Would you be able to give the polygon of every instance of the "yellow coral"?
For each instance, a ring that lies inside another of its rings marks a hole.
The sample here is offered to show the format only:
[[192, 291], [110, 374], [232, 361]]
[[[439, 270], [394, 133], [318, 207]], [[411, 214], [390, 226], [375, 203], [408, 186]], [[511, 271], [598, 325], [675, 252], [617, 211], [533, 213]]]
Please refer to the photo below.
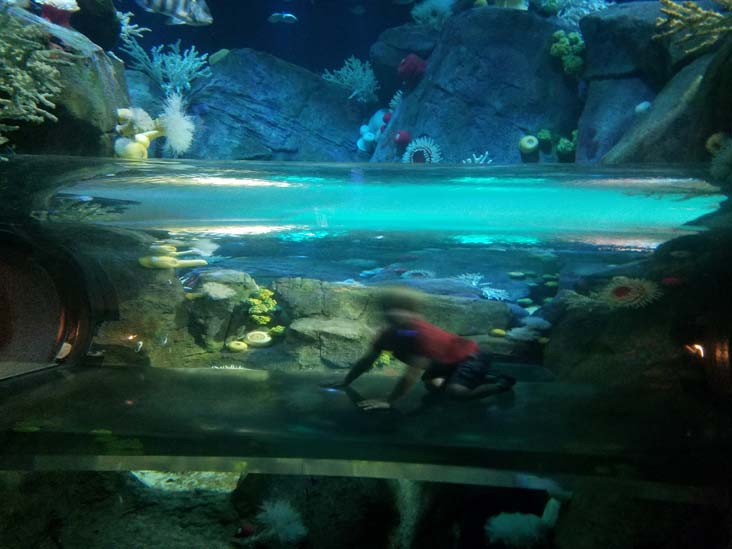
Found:
[[[657, 39], [669, 38], [682, 48], [687, 53], [691, 53], [716, 43], [722, 35], [732, 31], [732, 14], [721, 14], [712, 10], [705, 10], [693, 1], [678, 3], [672, 0], [660, 0], [662, 13], [667, 17], [657, 17], [656, 26], [659, 32], [653, 37]], [[713, 0], [727, 11], [732, 10], [732, 0]]]

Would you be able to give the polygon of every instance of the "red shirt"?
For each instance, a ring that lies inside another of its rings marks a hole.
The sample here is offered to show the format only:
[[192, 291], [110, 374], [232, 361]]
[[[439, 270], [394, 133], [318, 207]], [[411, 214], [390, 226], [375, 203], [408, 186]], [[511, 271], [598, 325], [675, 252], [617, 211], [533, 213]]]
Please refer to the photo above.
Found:
[[408, 361], [410, 357], [416, 355], [426, 357], [437, 363], [452, 365], [463, 361], [480, 350], [478, 344], [472, 341], [441, 329], [423, 320], [413, 320], [408, 327], [398, 328], [389, 328], [380, 336], [375, 345], [379, 348], [393, 351], [396, 358], [403, 361]]

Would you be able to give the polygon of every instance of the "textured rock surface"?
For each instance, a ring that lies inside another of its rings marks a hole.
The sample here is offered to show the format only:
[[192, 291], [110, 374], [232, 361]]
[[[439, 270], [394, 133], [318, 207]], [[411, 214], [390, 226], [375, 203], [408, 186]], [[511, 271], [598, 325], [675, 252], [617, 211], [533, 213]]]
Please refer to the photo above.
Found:
[[550, 340], [545, 349], [545, 366], [556, 373], [559, 381], [586, 382], [606, 385], [651, 386], [657, 389], [665, 389], [679, 377], [674, 372], [682, 355], [682, 348], [672, 340], [671, 317], [660, 313], [665, 307], [659, 302], [643, 309], [635, 310], [582, 309], [568, 312], [553, 328]]
[[713, 58], [711, 54], [698, 59], [678, 72], [656, 97], [650, 110], [637, 120], [622, 138], [602, 159], [605, 164], [615, 164], [651, 162], [670, 162], [675, 163], [700, 161], [709, 157], [704, 148], [704, 142], [710, 133], [704, 122], [702, 114], [706, 108], [705, 104], [710, 91], [710, 86], [701, 86]]
[[119, 60], [107, 55], [104, 50], [79, 33], [53, 24], [22, 10], [12, 12], [27, 21], [42, 25], [53, 39], [77, 56], [72, 65], [59, 67], [63, 89], [62, 95], [54, 99], [57, 108], [52, 113], [58, 117], [58, 122], [45, 121], [41, 126], [28, 125], [13, 133], [13, 141], [19, 153], [80, 155], [89, 156], [113, 156], [113, 141], [117, 108], [128, 106], [129, 102], [122, 64]]
[[370, 59], [375, 73], [381, 87], [380, 94], [384, 103], [388, 102], [396, 90], [404, 87], [398, 77], [397, 68], [402, 59], [412, 52], [423, 59], [427, 59], [435, 48], [439, 38], [439, 32], [431, 27], [424, 25], [409, 24], [388, 29], [381, 34], [376, 42], [370, 48]]
[[619, 79], [611, 78], [594, 80], [589, 83], [586, 103], [578, 124], [578, 140], [576, 158], [577, 163], [590, 163], [599, 162], [602, 158], [621, 138], [637, 119], [644, 117], [646, 113], [635, 113], [635, 107], [645, 101], [653, 101], [656, 92], [640, 78], [628, 77]]
[[248, 49], [231, 50], [224, 59], [212, 66], [213, 75], [194, 96], [191, 106], [192, 112], [198, 113], [197, 130], [192, 149], [185, 156], [212, 159], [258, 159], [316, 161], [350, 161], [356, 159], [356, 141], [366, 112], [363, 105], [347, 99], [350, 93], [346, 88], [325, 81], [318, 75], [267, 54]]
[[414, 90], [407, 95], [392, 119], [373, 156], [372, 161], [394, 161], [400, 157], [393, 140], [397, 130], [407, 130], [414, 137], [425, 135], [432, 137], [442, 149], [445, 162], [457, 162], [487, 150], [496, 163], [520, 163], [518, 141], [524, 135], [545, 127], [567, 135], [575, 129], [580, 107], [576, 92], [576, 83], [564, 75], [558, 63], [549, 54], [552, 33], [558, 28], [541, 18], [526, 11], [487, 8], [466, 11], [452, 18], [446, 24], [439, 43], [430, 57], [424, 77]]
[[586, 46], [584, 78], [588, 79], [638, 76], [657, 87], [663, 85], [671, 75], [670, 56], [666, 47], [659, 41], [654, 39], [656, 18], [661, 16], [659, 2], [635, 2], [612, 6], [594, 13], [582, 19], [580, 25]]

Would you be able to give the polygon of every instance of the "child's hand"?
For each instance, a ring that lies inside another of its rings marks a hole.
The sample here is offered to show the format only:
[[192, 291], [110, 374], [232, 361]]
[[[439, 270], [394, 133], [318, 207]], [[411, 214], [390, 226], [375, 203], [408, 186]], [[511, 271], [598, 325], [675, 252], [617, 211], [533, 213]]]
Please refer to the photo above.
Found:
[[391, 409], [391, 405], [388, 401], [384, 400], [374, 399], [368, 399], [357, 403], [361, 409], [366, 411], [383, 410]]

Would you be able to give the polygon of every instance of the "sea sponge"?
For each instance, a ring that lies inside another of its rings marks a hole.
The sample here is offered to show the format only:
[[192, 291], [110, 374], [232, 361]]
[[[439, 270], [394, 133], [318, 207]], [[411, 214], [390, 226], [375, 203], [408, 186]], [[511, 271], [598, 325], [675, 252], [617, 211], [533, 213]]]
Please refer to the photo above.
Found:
[[705, 145], [706, 150], [713, 156], [715, 156], [719, 154], [723, 147], [731, 141], [729, 136], [723, 132], [717, 132], [713, 134], [706, 140]]
[[611, 307], [616, 308], [640, 308], [645, 306], [658, 299], [662, 294], [657, 284], [649, 280], [624, 277], [615, 277], [612, 281], [601, 290], [596, 296], [598, 300]]
[[271, 344], [272, 338], [267, 332], [259, 330], [253, 330], [255, 331], [248, 332], [245, 336], [245, 341], [249, 346], [256, 347], [265, 347]]

